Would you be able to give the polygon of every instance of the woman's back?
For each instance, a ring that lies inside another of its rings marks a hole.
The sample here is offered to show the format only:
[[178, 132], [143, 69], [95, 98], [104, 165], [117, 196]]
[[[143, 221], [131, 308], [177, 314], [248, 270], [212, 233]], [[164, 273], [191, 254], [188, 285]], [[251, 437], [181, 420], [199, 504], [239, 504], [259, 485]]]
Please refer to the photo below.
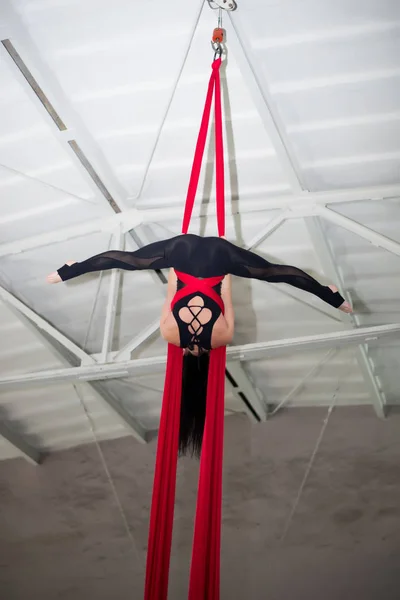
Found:
[[221, 308], [210, 298], [196, 291], [187, 296], [185, 295], [171, 309], [171, 303], [175, 296], [177, 289], [185, 290], [184, 284], [178, 280], [175, 270], [171, 268], [168, 283], [168, 289], [167, 298], [162, 313], [160, 324], [160, 331], [164, 339], [170, 343], [197, 351], [200, 347], [207, 350], [225, 345], [231, 342], [233, 335], [234, 323], [231, 293], [230, 276], [225, 277], [222, 283], [213, 288], [214, 292], [220, 296], [224, 307], [224, 315], [221, 311]]

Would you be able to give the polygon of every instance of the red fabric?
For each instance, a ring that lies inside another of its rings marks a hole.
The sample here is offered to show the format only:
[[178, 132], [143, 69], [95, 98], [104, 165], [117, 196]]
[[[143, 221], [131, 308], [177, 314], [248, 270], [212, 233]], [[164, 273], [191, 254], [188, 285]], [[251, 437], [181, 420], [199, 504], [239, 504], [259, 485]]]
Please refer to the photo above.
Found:
[[[201, 455], [198, 494], [188, 600], [219, 600], [222, 490], [224, 399], [226, 348], [222, 347], [210, 351], [205, 428]], [[145, 600], [167, 600], [169, 568], [171, 550], [179, 437], [183, 353], [181, 348], [169, 344], [157, 453], [150, 521], [145, 590]], [[187, 234], [195, 199], [207, 135], [213, 94], [215, 90], [216, 193], [218, 232], [221, 237], [225, 232], [224, 189], [224, 172], [221, 97], [219, 69], [222, 59], [217, 59], [213, 64], [188, 190], [182, 227], [182, 232]], [[197, 291], [204, 293], [216, 302], [224, 313], [224, 306], [221, 298], [213, 289], [224, 277], [207, 278], [200, 280], [188, 274], [177, 272], [177, 276], [185, 285], [174, 297], [172, 305], [182, 297]]]
[[218, 235], [221, 237], [225, 235], [225, 202], [224, 179], [224, 166], [222, 121], [221, 90], [219, 69], [221, 58], [219, 61], [215, 61], [216, 65], [213, 71], [215, 74], [215, 100], [214, 104], [215, 112], [215, 150], [216, 172], [216, 195], [217, 215]]
[[224, 425], [224, 397], [225, 381], [226, 347], [220, 347], [211, 351], [208, 380], [206, 419], [201, 457], [196, 515], [191, 567], [189, 594], [189, 600], [220, 600], [220, 553], [221, 531], [222, 495], [223, 439]]
[[212, 63], [212, 72], [209, 83], [203, 115], [197, 142], [186, 200], [182, 228], [182, 233], [187, 233], [189, 226], [196, 194], [207, 136], [213, 95], [215, 88], [215, 138], [216, 160], [217, 211], [218, 231], [219, 236], [223, 236], [225, 232], [224, 193], [223, 139], [222, 132], [222, 117], [220, 83], [220, 76], [219, 71], [221, 64], [221, 59], [219, 58]]
[[145, 590], [145, 600], [166, 600], [168, 592], [168, 582], [174, 509], [179, 436], [183, 354], [181, 348], [168, 343], [167, 364], [159, 432], [151, 511], [148, 543]]
[[223, 314], [224, 312], [224, 304], [221, 297], [216, 293], [213, 287], [221, 283], [224, 278], [223, 276], [219, 276], [208, 278], [198, 279], [190, 275], [175, 270], [176, 275], [181, 282], [185, 284], [185, 287], [178, 291], [176, 293], [171, 303], [171, 308], [182, 298], [196, 292], [201, 292], [210, 297], [220, 308]]

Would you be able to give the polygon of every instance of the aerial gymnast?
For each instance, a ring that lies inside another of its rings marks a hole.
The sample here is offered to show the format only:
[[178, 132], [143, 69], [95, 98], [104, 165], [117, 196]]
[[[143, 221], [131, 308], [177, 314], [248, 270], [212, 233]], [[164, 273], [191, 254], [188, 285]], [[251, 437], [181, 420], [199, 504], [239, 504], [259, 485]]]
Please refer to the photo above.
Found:
[[[226, 365], [226, 346], [232, 339], [234, 331], [234, 316], [230, 291], [230, 275], [276, 283], [285, 283], [312, 293], [329, 304], [347, 313], [352, 310], [334, 285], [324, 286], [297, 267], [274, 264], [251, 252], [236, 246], [225, 239], [224, 169], [220, 77], [221, 54], [215, 56], [187, 194], [181, 235], [148, 245], [133, 252], [107, 251], [80, 262], [70, 261], [48, 277], [49, 284], [65, 281], [86, 273], [117, 268], [128, 270], [151, 270], [170, 269], [167, 297], [161, 314], [160, 331], [168, 345], [165, 381], [158, 438], [146, 565], [145, 600], [167, 600], [178, 455], [189, 453], [200, 457], [199, 479], [188, 600], [220, 600], [220, 567], [225, 369]], [[214, 91], [217, 225], [219, 237], [202, 237], [187, 233], [197, 189], [206, 140], [212, 100]]]
[[[351, 306], [340, 294], [334, 285], [324, 286], [299, 268], [271, 263], [255, 253], [236, 246], [225, 239], [217, 237], [202, 237], [192, 234], [184, 234], [147, 245], [134, 252], [112, 250], [99, 254], [81, 262], [70, 261], [46, 278], [50, 284], [65, 281], [87, 273], [118, 268], [126, 270], [157, 270], [169, 268], [167, 297], [161, 314], [160, 331], [163, 338], [168, 342], [183, 349], [181, 412], [179, 444], [180, 454], [200, 455], [206, 408], [206, 391], [210, 349], [228, 345], [232, 340], [234, 332], [234, 313], [232, 304], [230, 275], [261, 280], [272, 283], [285, 283], [311, 293], [332, 306], [346, 313], [352, 312]], [[199, 278], [209, 284], [209, 292], [191, 288], [191, 278]], [[223, 314], [220, 300], [226, 308]]]

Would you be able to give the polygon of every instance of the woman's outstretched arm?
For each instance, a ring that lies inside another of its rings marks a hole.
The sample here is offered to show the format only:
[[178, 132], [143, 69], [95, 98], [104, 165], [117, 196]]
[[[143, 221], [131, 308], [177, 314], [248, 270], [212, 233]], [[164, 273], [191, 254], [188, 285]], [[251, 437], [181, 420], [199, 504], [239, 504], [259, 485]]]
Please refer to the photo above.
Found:
[[168, 253], [167, 249], [169, 240], [163, 240], [143, 247], [136, 251], [131, 252], [112, 250], [93, 256], [81, 262], [75, 262], [71, 261], [63, 266], [56, 272], [49, 275], [47, 279], [49, 283], [55, 283], [68, 280], [89, 272], [101, 271], [116, 268], [127, 270], [143, 270], [150, 269], [155, 270], [167, 268], [170, 266], [168, 262]]
[[324, 286], [312, 277], [297, 267], [271, 263], [254, 253], [236, 246], [228, 242], [227, 252], [229, 253], [230, 273], [237, 276], [256, 279], [273, 283], [285, 283], [311, 293], [336, 308], [340, 308], [343, 312], [351, 312], [351, 307], [340, 294], [335, 286]]

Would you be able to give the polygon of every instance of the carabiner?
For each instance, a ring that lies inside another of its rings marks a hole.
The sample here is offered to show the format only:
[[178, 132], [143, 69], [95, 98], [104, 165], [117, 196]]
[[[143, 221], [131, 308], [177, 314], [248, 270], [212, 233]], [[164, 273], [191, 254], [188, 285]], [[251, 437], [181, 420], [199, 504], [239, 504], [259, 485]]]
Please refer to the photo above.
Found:
[[223, 51], [222, 45], [218, 42], [211, 41], [211, 45], [214, 51], [214, 60], [215, 60], [222, 57]]

